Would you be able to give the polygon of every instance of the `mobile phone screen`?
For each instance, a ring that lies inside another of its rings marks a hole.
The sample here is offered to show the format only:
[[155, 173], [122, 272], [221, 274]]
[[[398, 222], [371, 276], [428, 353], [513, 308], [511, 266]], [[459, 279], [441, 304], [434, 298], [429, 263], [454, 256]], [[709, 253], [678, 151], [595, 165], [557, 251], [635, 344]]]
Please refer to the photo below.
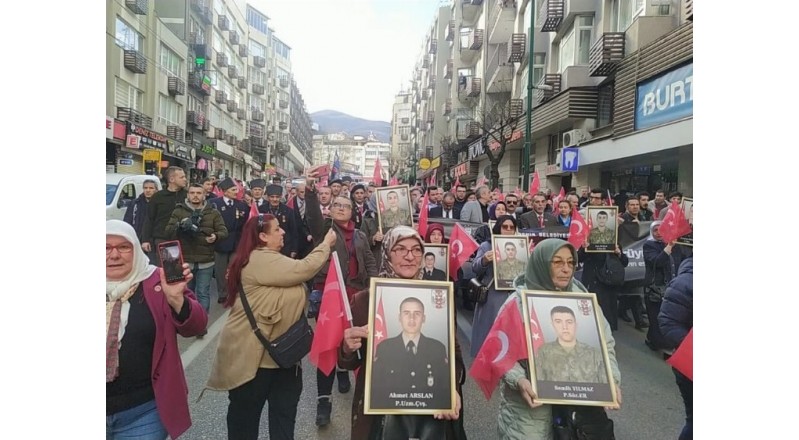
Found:
[[166, 279], [168, 283], [176, 282], [184, 280], [182, 264], [182, 257], [179, 242], [174, 241], [172, 242], [162, 243], [159, 248], [159, 254]]

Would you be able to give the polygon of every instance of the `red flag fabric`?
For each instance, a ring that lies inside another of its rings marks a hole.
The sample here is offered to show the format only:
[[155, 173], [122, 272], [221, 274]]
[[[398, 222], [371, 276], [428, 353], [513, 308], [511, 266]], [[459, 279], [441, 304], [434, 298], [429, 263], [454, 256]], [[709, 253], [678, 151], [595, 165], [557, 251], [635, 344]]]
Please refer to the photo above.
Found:
[[511, 369], [516, 362], [527, 357], [527, 345], [525, 341], [525, 333], [521, 316], [516, 301], [511, 301], [504, 305], [489, 332], [473, 363], [469, 373], [480, 387], [488, 400], [504, 374]]
[[258, 208], [256, 203], [254, 200], [251, 204], [249, 218], [257, 217], [259, 214]]
[[426, 237], [428, 226], [429, 209], [428, 208], [429, 199], [428, 192], [425, 192], [422, 203], [418, 219], [418, 232], [422, 238]]
[[540, 186], [540, 179], [537, 171], [535, 171], [533, 177], [532, 182], [530, 188], [530, 193], [534, 195], [535, 194], [539, 192]]
[[318, 317], [309, 357], [310, 362], [327, 375], [331, 374], [336, 365], [338, 348], [343, 338], [344, 329], [350, 326], [346, 320], [345, 307], [343, 297], [347, 293], [341, 291], [341, 284], [335, 264], [338, 260], [336, 255], [331, 256]]
[[559, 194], [552, 199], [552, 204], [553, 212], [557, 213], [558, 205], [559, 202], [565, 198], [565, 191], [564, 187], [561, 187]]
[[692, 381], [693, 379], [693, 346], [692, 329], [691, 329], [681, 344], [667, 361], [668, 365], [669, 364]]
[[450, 192], [451, 191], [454, 195], [456, 193], [457, 187], [461, 185], [459, 178], [459, 176], [457, 176], [455, 182], [451, 188]]
[[530, 306], [530, 318], [531, 340], [533, 347], [533, 351], [536, 355], [540, 347], [544, 345], [544, 341], [542, 331], [540, 326], [540, 322], [538, 319], [537, 314], [534, 308]]
[[568, 240], [575, 248], [579, 248], [586, 242], [590, 229], [577, 209], [573, 209], [571, 215], [571, 222], [569, 228]]
[[373, 181], [378, 187], [382, 186], [382, 165], [381, 161], [379, 157], [378, 156], [375, 160], [374, 170]]
[[223, 192], [218, 186], [214, 186], [212, 192], [216, 197], [223, 197], [224, 193]]
[[295, 209], [295, 200], [296, 196], [291, 196], [293, 197], [290, 197], [286, 204], [289, 208], [294, 209]]
[[501, 254], [499, 246], [497, 242], [494, 246], [495, 255], [494, 257], [497, 262], [501, 261]]
[[397, 178], [396, 177], [392, 177], [389, 182], [390, 187], [391, 186], [398, 185], [399, 183]]
[[517, 195], [518, 198], [522, 198], [522, 192], [520, 188], [521, 187], [516, 186], [515, 191], [514, 189], [514, 194]]
[[385, 315], [383, 306], [382, 295], [378, 301], [378, 307], [375, 315], [374, 326], [374, 351], [373, 355], [376, 355], [377, 351], [377, 347], [387, 336], [387, 329], [385, 323]]
[[693, 231], [679, 203], [675, 201], [671, 205], [668, 210], [660, 227], [659, 231], [664, 242], [668, 243]]
[[449, 241], [450, 259], [450, 273], [454, 281], [458, 281], [458, 270], [480, 246], [477, 243], [460, 224], [456, 223], [450, 235]]
[[238, 191], [236, 197], [237, 200], [243, 200], [245, 191], [245, 189], [242, 181], [236, 179], [236, 185], [238, 189]]

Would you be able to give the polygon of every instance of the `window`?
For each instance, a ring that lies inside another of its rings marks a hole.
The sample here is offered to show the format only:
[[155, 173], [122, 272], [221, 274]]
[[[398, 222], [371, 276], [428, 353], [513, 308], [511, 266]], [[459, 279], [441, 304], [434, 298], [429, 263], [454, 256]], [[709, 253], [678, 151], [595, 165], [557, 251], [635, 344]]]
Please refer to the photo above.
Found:
[[603, 127], [613, 123], [614, 99], [614, 83], [610, 83], [602, 86], [598, 89], [597, 112], [597, 127]]
[[122, 108], [130, 108], [139, 111], [143, 108], [143, 99], [144, 93], [123, 80], [116, 77], [115, 94], [115, 106]]
[[195, 19], [191, 18], [190, 21], [190, 33], [195, 34], [197, 39], [194, 41], [198, 44], [205, 44], [205, 32], [203, 26], [198, 23]]
[[256, 95], [252, 94], [248, 94], [248, 106], [252, 109], [257, 109], [264, 113], [266, 106], [266, 102], [262, 99]]
[[561, 148], [561, 143], [562, 137], [560, 133], [557, 134], [549, 135], [549, 139], [548, 152], [547, 156], [548, 164], [556, 164], [556, 160], [558, 151], [557, 150]]
[[225, 9], [224, 5], [223, 0], [213, 0], [213, 8], [215, 12], [219, 15], [225, 15]]
[[289, 60], [290, 50], [284, 43], [274, 37], [273, 42], [274, 50], [276, 55]]
[[541, 52], [537, 53], [534, 53], [533, 68], [533, 85], [537, 85], [544, 75], [545, 67], [546, 53]]
[[163, 95], [159, 95], [159, 102], [158, 121], [163, 124], [168, 126], [172, 125], [181, 126], [182, 106], [172, 99]]
[[214, 51], [217, 52], [223, 52], [224, 48], [224, 44], [222, 36], [217, 32], [214, 32], [213, 37], [212, 46]]
[[470, 42], [469, 42], [472, 30], [472, 28], [470, 27], [461, 27], [460, 30], [460, 48], [463, 49], [467, 48], [470, 46]]
[[644, 11], [645, 1], [643, 0], [613, 0], [611, 19], [611, 28], [616, 32], [624, 32], [630, 25], [634, 19]]
[[290, 75], [289, 72], [288, 72], [283, 69], [278, 67], [277, 70], [277, 78], [280, 80], [286, 78], [284, 79], [289, 79]]
[[192, 95], [190, 93], [187, 97], [187, 109], [190, 111], [197, 111], [204, 112], [205, 110], [204, 106], [203, 101], [196, 98]]
[[249, 67], [248, 70], [249, 76], [248, 74], [248, 79], [250, 83], [264, 85], [266, 81], [266, 77], [265, 73], [253, 67]]
[[181, 77], [181, 60], [177, 53], [174, 52], [162, 43], [160, 47], [160, 68], [168, 75]]
[[568, 33], [560, 42], [559, 53], [560, 60], [559, 65], [559, 73], [563, 73], [567, 67], [574, 65], [587, 65], [591, 46], [593, 30], [593, 16], [578, 16], [572, 29]]
[[116, 44], [126, 50], [141, 50], [143, 46], [143, 36], [139, 33], [127, 23], [118, 17], [116, 19], [116, 35], [115, 33]]
[[268, 31], [268, 23], [267, 18], [262, 14], [248, 5], [247, 6], [246, 13], [246, 17], [248, 24], [254, 28], [262, 33], [266, 34]]
[[257, 56], [266, 58], [266, 47], [259, 43], [253, 40], [249, 40], [249, 50], [252, 56]]

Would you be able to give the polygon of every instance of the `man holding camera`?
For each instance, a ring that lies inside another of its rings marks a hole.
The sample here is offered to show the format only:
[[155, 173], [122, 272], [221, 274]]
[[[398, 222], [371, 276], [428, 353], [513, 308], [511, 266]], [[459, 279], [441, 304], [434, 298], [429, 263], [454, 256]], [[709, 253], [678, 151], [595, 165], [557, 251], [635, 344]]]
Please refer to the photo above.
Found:
[[210, 306], [210, 287], [215, 265], [215, 243], [228, 237], [229, 233], [221, 214], [205, 201], [205, 191], [202, 185], [195, 183], [190, 185], [186, 200], [177, 204], [166, 227], [165, 231], [172, 239], [177, 238], [181, 244], [184, 262], [189, 264], [194, 278], [189, 283], [188, 287], [195, 292], [199, 302], [208, 313]]

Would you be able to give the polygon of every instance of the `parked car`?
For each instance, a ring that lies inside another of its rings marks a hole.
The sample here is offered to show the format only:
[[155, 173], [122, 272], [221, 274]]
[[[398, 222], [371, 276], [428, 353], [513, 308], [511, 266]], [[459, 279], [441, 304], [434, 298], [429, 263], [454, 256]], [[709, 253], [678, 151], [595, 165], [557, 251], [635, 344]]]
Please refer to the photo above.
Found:
[[106, 220], [115, 219], [122, 220], [126, 211], [128, 206], [133, 203], [143, 190], [143, 184], [145, 180], [150, 180], [155, 182], [157, 190], [163, 189], [160, 179], [156, 176], [112, 173], [108, 173], [106, 187]]

